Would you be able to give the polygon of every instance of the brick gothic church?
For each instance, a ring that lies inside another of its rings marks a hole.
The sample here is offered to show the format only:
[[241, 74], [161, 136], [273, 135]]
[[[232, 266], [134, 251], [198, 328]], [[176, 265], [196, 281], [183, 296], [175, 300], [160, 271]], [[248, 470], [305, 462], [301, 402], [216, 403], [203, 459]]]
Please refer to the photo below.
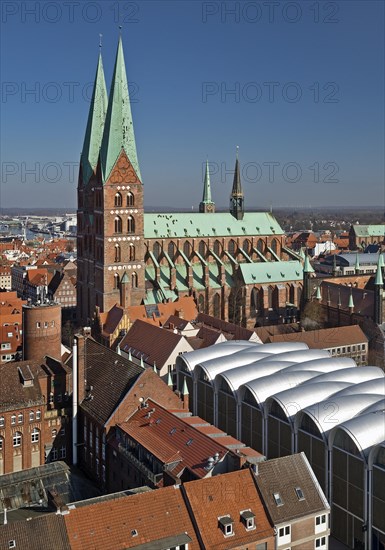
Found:
[[143, 184], [137, 155], [122, 43], [120, 36], [109, 97], [107, 93], [101, 55], [98, 60], [96, 75], [81, 158], [78, 188], [78, 280], [77, 285], [78, 321], [83, 324], [91, 323], [96, 311], [107, 312], [117, 304], [124, 308], [133, 305], [175, 301], [180, 296], [193, 295], [200, 311], [252, 327], [255, 323], [288, 322], [295, 319], [301, 296], [303, 275], [302, 258], [285, 246], [284, 232], [272, 214], [245, 212], [238, 156], [236, 160], [229, 212], [216, 213], [211, 194], [209, 169], [207, 162], [202, 201], [199, 206], [199, 213], [145, 213], [143, 206]]

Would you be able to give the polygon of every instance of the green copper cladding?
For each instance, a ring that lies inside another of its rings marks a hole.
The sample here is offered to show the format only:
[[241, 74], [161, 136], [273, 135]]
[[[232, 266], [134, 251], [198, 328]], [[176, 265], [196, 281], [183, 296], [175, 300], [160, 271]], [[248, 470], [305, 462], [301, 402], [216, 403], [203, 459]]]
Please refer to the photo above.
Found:
[[304, 273], [314, 273], [314, 270], [310, 262], [309, 257], [306, 253], [305, 260], [303, 270]]
[[133, 123], [132, 119], [128, 86], [125, 65], [123, 49], [121, 37], [119, 37], [117, 52], [106, 118], [100, 154], [101, 155], [102, 175], [104, 184], [107, 181], [116, 162], [123, 148], [136, 173], [137, 177], [141, 180], [140, 170], [137, 155]]
[[81, 161], [83, 185], [87, 184], [93, 174], [96, 170], [103, 133], [108, 101], [101, 53], [99, 55], [96, 74], [88, 118], [85, 137], [81, 157]]
[[210, 180], [209, 165], [208, 161], [207, 159], [206, 164], [204, 186], [202, 202], [207, 204], [211, 204], [214, 202], [212, 201], [211, 188]]
[[376, 275], [374, 284], [377, 286], [383, 286], [383, 280], [381, 262], [381, 254], [380, 254], [378, 259]]

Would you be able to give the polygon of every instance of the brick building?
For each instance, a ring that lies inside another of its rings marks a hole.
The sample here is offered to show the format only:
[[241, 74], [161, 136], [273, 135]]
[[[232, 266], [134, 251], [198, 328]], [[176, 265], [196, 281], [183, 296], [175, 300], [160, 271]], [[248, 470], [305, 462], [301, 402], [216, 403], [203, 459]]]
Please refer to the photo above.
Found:
[[20, 470], [38, 466], [48, 461], [64, 459], [68, 456], [70, 442], [67, 431], [69, 419], [68, 398], [69, 371], [52, 358], [46, 357], [43, 364], [32, 361], [11, 362], [0, 366], [0, 474], [16, 472]]
[[193, 295], [200, 310], [225, 320], [234, 319], [242, 325], [271, 322], [285, 322], [296, 318], [302, 290], [302, 265], [300, 256], [286, 247], [284, 232], [272, 214], [261, 212], [245, 212], [238, 156], [236, 161], [229, 213], [215, 213], [215, 205], [211, 197], [210, 176], [207, 164], [203, 196], [198, 213], [143, 213], [143, 185], [136, 149], [122, 44], [120, 37], [109, 99], [107, 94], [101, 57], [98, 62], [94, 88], [81, 158], [78, 189], [78, 278], [77, 291], [78, 317], [81, 324], [90, 325], [96, 310], [106, 313], [117, 304], [124, 308], [143, 303], [154, 304], [165, 301], [176, 301], [180, 296]]
[[23, 338], [22, 315], [22, 307], [25, 302], [18, 298], [16, 292], [6, 292], [0, 294], [0, 364], [5, 362], [17, 360], [22, 358], [22, 344]]

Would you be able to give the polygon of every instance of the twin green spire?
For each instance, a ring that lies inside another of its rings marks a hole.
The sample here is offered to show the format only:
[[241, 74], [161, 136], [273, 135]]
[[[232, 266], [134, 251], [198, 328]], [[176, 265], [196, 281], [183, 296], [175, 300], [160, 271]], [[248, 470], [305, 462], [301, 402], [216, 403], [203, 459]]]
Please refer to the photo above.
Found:
[[103, 184], [107, 181], [116, 162], [123, 149], [132, 165], [137, 177], [141, 180], [140, 170], [137, 155], [126, 72], [122, 42], [121, 36], [118, 45], [112, 82], [109, 97], [107, 95], [101, 55], [99, 55], [99, 59], [83, 148], [81, 161], [83, 176], [83, 184], [87, 184], [92, 174], [96, 172], [99, 154]]
[[107, 109], [108, 99], [106, 87], [101, 54], [99, 54], [97, 67], [87, 124], [85, 137], [81, 157], [82, 177], [83, 185], [87, 184], [91, 177], [96, 171], [102, 139], [105, 119]]

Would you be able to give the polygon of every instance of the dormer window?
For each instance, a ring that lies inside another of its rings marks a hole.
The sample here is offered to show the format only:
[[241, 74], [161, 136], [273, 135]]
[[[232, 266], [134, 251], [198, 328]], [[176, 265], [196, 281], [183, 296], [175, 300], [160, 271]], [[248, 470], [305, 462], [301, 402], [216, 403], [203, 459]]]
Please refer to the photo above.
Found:
[[240, 513], [241, 520], [247, 530], [251, 530], [255, 529], [255, 514], [250, 510], [245, 510]]
[[219, 526], [224, 534], [226, 536], [230, 536], [234, 534], [233, 529], [234, 520], [229, 516], [223, 516], [219, 518], [218, 517]]
[[300, 487], [296, 487], [295, 490], [296, 494], [298, 498], [298, 500], [305, 500], [305, 497], [303, 492], [301, 488]]
[[274, 500], [276, 505], [278, 506], [282, 506], [283, 504], [282, 497], [281, 499], [280, 493], [276, 492], [277, 493], [273, 493]]

